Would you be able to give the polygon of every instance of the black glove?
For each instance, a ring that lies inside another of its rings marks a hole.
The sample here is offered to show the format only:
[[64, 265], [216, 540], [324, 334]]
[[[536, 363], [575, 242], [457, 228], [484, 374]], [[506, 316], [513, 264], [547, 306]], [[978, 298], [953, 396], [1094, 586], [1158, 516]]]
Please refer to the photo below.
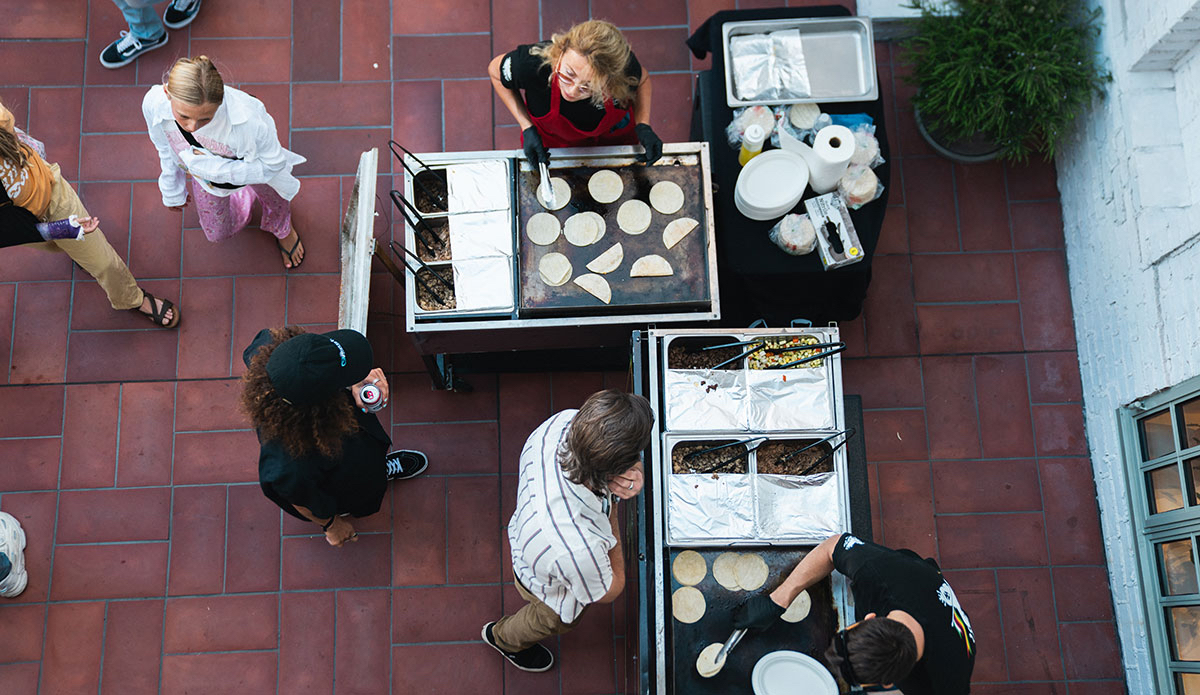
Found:
[[663, 149], [663, 142], [654, 132], [650, 125], [644, 123], [640, 123], [635, 126], [635, 132], [639, 142], [644, 149], [644, 153], [638, 156], [637, 160], [648, 165], [652, 164], [662, 157]]
[[769, 627], [783, 614], [785, 609], [770, 599], [769, 595], [759, 595], [749, 598], [736, 608], [733, 614], [733, 626], [737, 629], [746, 629], [763, 630]]
[[530, 126], [524, 130], [522, 134], [523, 140], [523, 149], [526, 156], [532, 167], [536, 170], [540, 163], [548, 163], [550, 158], [549, 151], [543, 144], [540, 135], [534, 126]]

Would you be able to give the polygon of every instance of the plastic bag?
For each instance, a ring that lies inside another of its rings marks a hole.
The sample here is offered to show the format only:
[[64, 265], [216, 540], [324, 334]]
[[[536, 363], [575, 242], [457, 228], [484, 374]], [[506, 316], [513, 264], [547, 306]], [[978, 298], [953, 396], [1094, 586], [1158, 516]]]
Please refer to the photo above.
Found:
[[875, 125], [861, 125], [853, 130], [856, 144], [855, 153], [851, 156], [850, 167], [866, 167], [875, 168], [884, 162], [880, 152], [879, 144], [874, 134], [875, 130]]
[[817, 242], [816, 231], [807, 214], [789, 214], [782, 218], [769, 232], [769, 239], [785, 252], [791, 255], [804, 255], [812, 252], [816, 247]]
[[879, 197], [883, 193], [884, 187], [875, 174], [868, 166], [851, 166], [838, 182], [837, 191], [850, 209], [857, 209]]
[[727, 140], [732, 149], [740, 148], [745, 129], [752, 124], [759, 124], [768, 136], [772, 136], [775, 125], [775, 118], [770, 108], [759, 105], [735, 110], [733, 119], [726, 129]]
[[774, 110], [774, 114], [776, 126], [775, 130], [771, 135], [771, 144], [777, 148], [781, 147], [779, 133], [782, 131], [803, 142], [811, 144], [817, 131], [826, 125], [831, 124], [829, 114], [821, 113], [816, 104], [792, 104], [777, 106]]
[[865, 113], [855, 113], [851, 114], [831, 114], [832, 123], [835, 125], [842, 125], [852, 130], [865, 126], [871, 126], [873, 131], [873, 118], [869, 115]]

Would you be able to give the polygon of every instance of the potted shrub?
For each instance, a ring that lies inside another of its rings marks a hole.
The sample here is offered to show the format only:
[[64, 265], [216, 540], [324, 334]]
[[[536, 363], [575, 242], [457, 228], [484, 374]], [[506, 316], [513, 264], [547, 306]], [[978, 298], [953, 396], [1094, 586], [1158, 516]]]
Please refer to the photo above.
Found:
[[1092, 45], [1099, 32], [1099, 9], [1089, 10], [1081, 0], [912, 0], [910, 6], [921, 13], [909, 22], [915, 34], [904, 40], [905, 60], [913, 66], [910, 81], [919, 87], [913, 100], [918, 126], [931, 146], [945, 156], [962, 161], [982, 161], [998, 157], [1023, 162], [1033, 151], [1052, 159], [1057, 143], [1079, 113], [1098, 95], [1111, 76], [1100, 68]]

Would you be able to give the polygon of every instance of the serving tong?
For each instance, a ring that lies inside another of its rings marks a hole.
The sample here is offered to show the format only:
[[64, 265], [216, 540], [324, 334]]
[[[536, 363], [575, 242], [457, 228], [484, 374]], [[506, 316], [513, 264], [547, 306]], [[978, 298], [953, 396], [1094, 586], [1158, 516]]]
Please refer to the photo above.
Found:
[[823, 455], [814, 462], [795, 475], [802, 476], [807, 474], [833, 455], [837, 450], [848, 442], [850, 438], [856, 434], [856, 428], [851, 427], [845, 430], [840, 431], [814, 442], [784, 456], [776, 461], [776, 465], [780, 465], [790, 460], [803, 452], [828, 442], [837, 437], [845, 435], [845, 438], [837, 444], [831, 447], [830, 451]]
[[846, 349], [846, 345], [842, 342], [835, 343], [823, 343], [789, 347], [769, 350], [773, 352], [782, 352], [815, 349], [823, 347], [831, 347], [831, 349], [825, 350], [813, 355], [790, 362], [782, 364], [765, 366], [764, 369], [783, 369], [796, 366], [813, 361], [842, 352]]
[[[436, 255], [436, 251], [420, 232], [424, 231], [440, 248], [442, 243], [438, 236], [430, 227], [416, 208], [398, 190], [394, 189], [388, 193], [394, 204], [402, 214], [406, 222], [413, 228], [415, 237], [422, 246], [432, 255]], [[416, 218], [416, 223], [409, 216], [409, 210]]]
[[720, 471], [743, 457], [747, 456], [763, 441], [770, 438], [764, 435], [744, 440], [731, 442], [690, 453], [683, 456], [684, 462], [704, 454], [739, 445], [746, 445], [746, 450], [731, 457], [720, 461], [708, 468], [695, 470], [695, 474], [706, 474]]
[[453, 292], [453, 287], [430, 266], [409, 250], [393, 241], [389, 241], [388, 246], [412, 274], [415, 281], [429, 292], [432, 299], [443, 306], [448, 306], [447, 302], [441, 299], [431, 285], [422, 280], [418, 273], [406, 259], [404, 253], [416, 260], [419, 265], [426, 270], [449, 291]]
[[551, 183], [547, 164], [544, 162], [539, 162], [538, 166], [540, 179], [538, 187], [538, 193], [548, 208], [554, 208], [556, 203], [555, 195]]
[[417, 156], [394, 140], [389, 140], [388, 144], [394, 156], [398, 159], [402, 166], [412, 177], [413, 183], [434, 200], [442, 207], [448, 209], [448, 204], [445, 197], [432, 191], [421, 182], [418, 177], [418, 172], [411, 169], [405, 161], [403, 156], [395, 150], [398, 148], [411, 157], [418, 163], [423, 170], [432, 171], [432, 169], [421, 160]]
[[709, 371], [719, 369], [724, 366], [753, 354], [766, 348], [766, 344], [760, 340], [753, 340], [712, 346], [707, 346], [700, 349], [706, 351], [719, 348], [724, 348], [751, 345], [758, 343], [756, 347], [749, 349], [714, 366], [707, 368]]
[[739, 643], [746, 633], [748, 629], [743, 628], [739, 629], [735, 629], [723, 645], [721, 649], [714, 658], [714, 664], [719, 667], [723, 665], [730, 651]]

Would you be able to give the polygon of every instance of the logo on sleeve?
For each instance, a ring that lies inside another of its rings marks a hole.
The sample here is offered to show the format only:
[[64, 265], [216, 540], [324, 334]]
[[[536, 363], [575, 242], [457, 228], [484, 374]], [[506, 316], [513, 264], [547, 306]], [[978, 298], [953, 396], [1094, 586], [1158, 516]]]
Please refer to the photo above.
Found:
[[974, 640], [973, 631], [966, 613], [962, 609], [960, 604], [953, 590], [944, 579], [938, 590], [938, 598], [941, 603], [951, 609], [951, 625], [963, 640], [967, 654], [970, 655], [974, 649]]
[[506, 57], [502, 62], [501, 67], [502, 75], [504, 82], [512, 82], [512, 67], [511, 65], [512, 61], [511, 57]]
[[852, 535], [847, 534], [844, 538], [842, 544], [844, 550], [848, 551], [857, 545], [862, 545], [863, 541]]

